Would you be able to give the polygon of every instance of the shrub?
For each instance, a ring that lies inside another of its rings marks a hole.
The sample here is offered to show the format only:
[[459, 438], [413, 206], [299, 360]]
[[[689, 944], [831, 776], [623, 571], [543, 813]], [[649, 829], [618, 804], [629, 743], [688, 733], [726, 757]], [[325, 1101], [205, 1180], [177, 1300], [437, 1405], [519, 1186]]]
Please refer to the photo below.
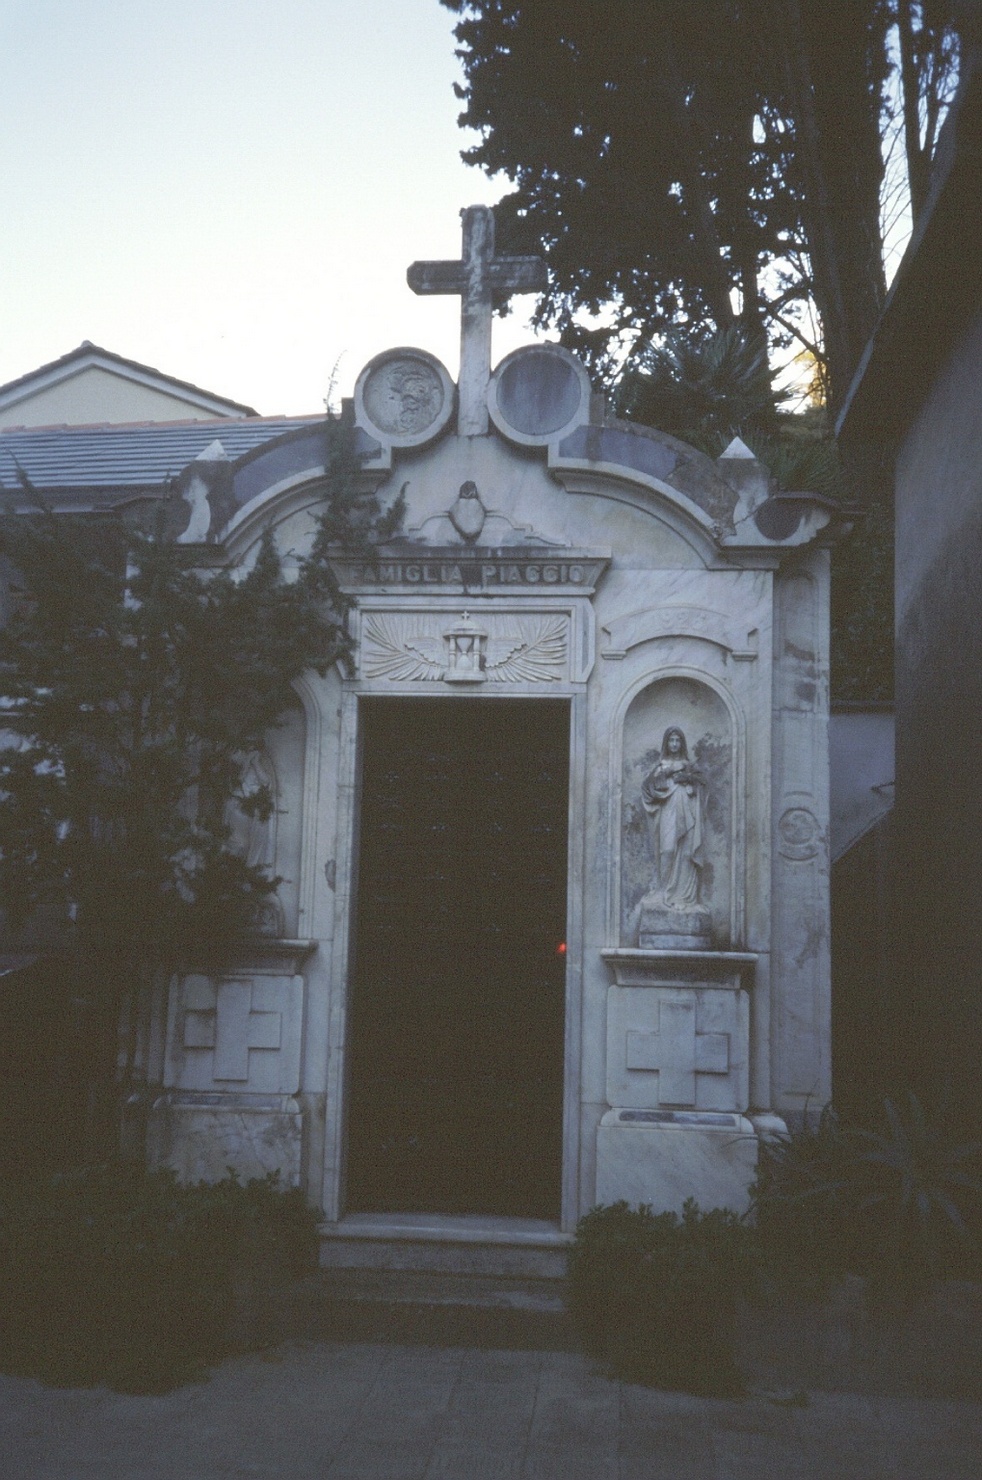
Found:
[[768, 1268], [779, 1276], [790, 1277], [806, 1293], [816, 1293], [856, 1265], [856, 1229], [849, 1212], [854, 1175], [851, 1141], [833, 1108], [827, 1105], [817, 1118], [806, 1116], [801, 1128], [781, 1135], [770, 1136], [761, 1143], [756, 1182], [752, 1185], [755, 1225]]
[[580, 1220], [569, 1260], [569, 1305], [585, 1348], [592, 1354], [608, 1361], [615, 1375], [662, 1387], [723, 1396], [736, 1395], [743, 1389], [734, 1354], [737, 1293], [750, 1266], [751, 1234], [732, 1211], [717, 1209], [702, 1214], [692, 1199], [686, 1202], [681, 1219], [674, 1211], [655, 1215], [646, 1204], [633, 1209], [625, 1202], [595, 1208]]
[[830, 1107], [815, 1122], [764, 1144], [753, 1198], [760, 1239], [770, 1262], [792, 1269], [798, 1278], [822, 1283], [851, 1271], [868, 1277], [884, 1290], [915, 1291], [929, 1278], [966, 1276], [974, 1272], [978, 1252], [970, 1232], [982, 1215], [982, 1145], [976, 1142], [960, 1144], [928, 1119], [916, 1095], [908, 1094], [905, 1105], [884, 1101], [882, 1131], [843, 1126]]
[[884, 1103], [886, 1129], [881, 1133], [858, 1128], [853, 1134], [855, 1190], [858, 1218], [866, 1233], [866, 1253], [872, 1264], [902, 1280], [958, 1276], [969, 1272], [975, 1252], [970, 1230], [982, 1206], [982, 1142], [958, 1143], [928, 1119], [917, 1097], [911, 1092], [903, 1109], [888, 1099]]
[[153, 1391], [171, 1387], [226, 1352], [238, 1280], [248, 1266], [297, 1271], [311, 1264], [316, 1246], [316, 1219], [299, 1192], [279, 1190], [275, 1177], [243, 1184], [231, 1175], [215, 1185], [180, 1186], [172, 1174], [113, 1165], [60, 1175], [32, 1188], [7, 1189], [0, 1196], [0, 1362], [4, 1369], [62, 1385], [106, 1382], [120, 1390]]

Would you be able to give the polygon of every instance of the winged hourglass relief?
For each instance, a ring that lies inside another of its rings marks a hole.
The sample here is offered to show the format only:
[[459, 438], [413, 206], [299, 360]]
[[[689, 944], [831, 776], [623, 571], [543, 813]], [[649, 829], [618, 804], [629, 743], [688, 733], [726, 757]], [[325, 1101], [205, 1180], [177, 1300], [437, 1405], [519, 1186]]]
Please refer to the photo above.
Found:
[[552, 682], [567, 677], [569, 642], [569, 620], [566, 615], [544, 614], [514, 615], [482, 614], [476, 619], [466, 610], [456, 619], [447, 614], [367, 613], [363, 619], [360, 668], [363, 678], [381, 678], [393, 681], [442, 681], [459, 684], [490, 682]]

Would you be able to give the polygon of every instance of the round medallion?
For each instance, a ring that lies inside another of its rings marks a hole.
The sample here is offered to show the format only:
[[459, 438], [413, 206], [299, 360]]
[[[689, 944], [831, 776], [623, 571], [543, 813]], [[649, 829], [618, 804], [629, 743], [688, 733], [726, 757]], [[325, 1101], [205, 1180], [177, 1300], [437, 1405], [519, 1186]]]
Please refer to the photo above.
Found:
[[556, 344], [524, 346], [505, 357], [495, 371], [489, 386], [488, 409], [495, 426], [512, 441], [524, 445], [539, 446], [560, 438], [589, 417], [591, 387], [586, 368], [570, 353]]
[[778, 823], [778, 831], [783, 845], [781, 849], [782, 855], [792, 860], [801, 861], [815, 856], [819, 850], [820, 827], [817, 819], [811, 811], [805, 807], [795, 806], [784, 811]]
[[356, 421], [387, 444], [402, 447], [420, 446], [436, 437], [447, 425], [453, 409], [453, 384], [446, 369], [435, 357], [422, 350], [402, 347], [375, 357], [362, 371], [355, 386]]

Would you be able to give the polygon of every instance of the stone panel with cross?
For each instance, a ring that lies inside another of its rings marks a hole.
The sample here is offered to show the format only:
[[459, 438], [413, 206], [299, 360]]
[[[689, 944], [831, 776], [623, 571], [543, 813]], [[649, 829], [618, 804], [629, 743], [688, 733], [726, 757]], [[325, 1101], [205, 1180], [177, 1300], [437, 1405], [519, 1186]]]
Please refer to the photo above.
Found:
[[712, 987], [610, 987], [608, 998], [608, 1099], [611, 1105], [628, 1108], [744, 1111], [748, 1102], [748, 997], [744, 991]]
[[172, 984], [166, 1084], [168, 1088], [191, 1091], [229, 1090], [266, 1094], [294, 1094], [299, 1088], [303, 985], [302, 976], [257, 975], [250, 978], [210, 977], [194, 973]]

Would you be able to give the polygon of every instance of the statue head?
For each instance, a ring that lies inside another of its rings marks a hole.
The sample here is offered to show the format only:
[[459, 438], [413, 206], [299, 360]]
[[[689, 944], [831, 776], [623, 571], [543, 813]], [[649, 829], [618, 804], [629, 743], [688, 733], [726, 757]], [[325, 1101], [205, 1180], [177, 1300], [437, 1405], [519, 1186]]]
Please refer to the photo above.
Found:
[[687, 744], [684, 733], [678, 726], [670, 726], [665, 730], [661, 746], [660, 756], [661, 760], [688, 760]]

